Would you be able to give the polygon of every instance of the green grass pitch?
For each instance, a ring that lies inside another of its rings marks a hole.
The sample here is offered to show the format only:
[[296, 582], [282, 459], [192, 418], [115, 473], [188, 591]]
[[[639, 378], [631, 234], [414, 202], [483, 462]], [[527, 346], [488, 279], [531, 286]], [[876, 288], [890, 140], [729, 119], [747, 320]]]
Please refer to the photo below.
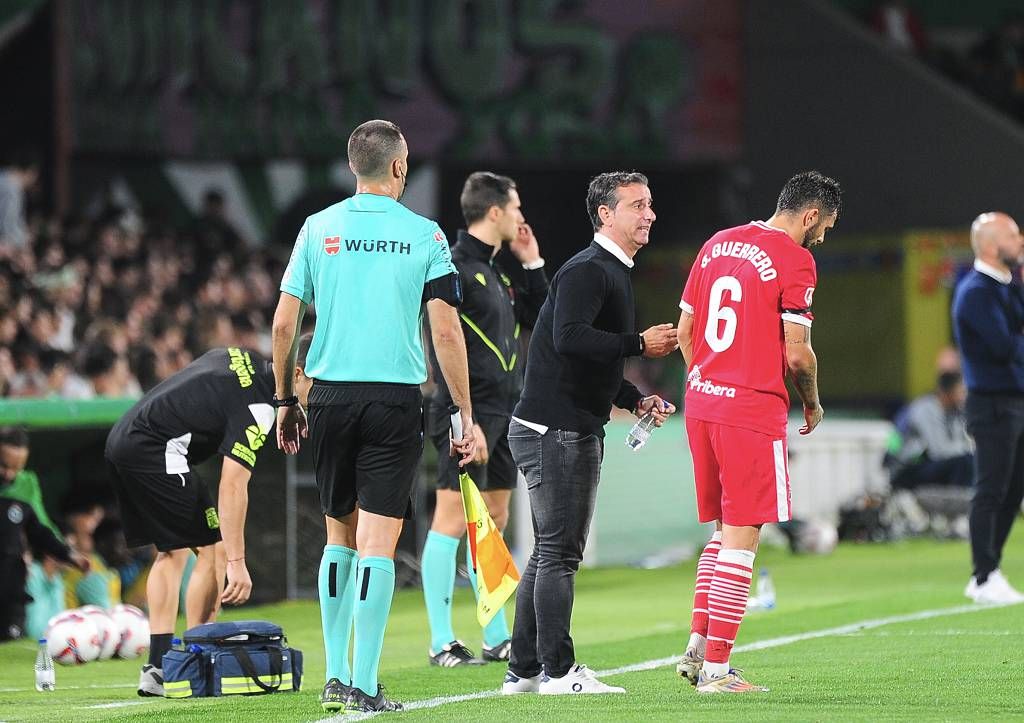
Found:
[[[770, 568], [778, 593], [777, 610], [747, 615], [738, 643], [742, 645], [923, 611], [948, 610], [931, 618], [868, 627], [735, 654], [732, 662], [756, 682], [772, 689], [765, 695], [700, 697], [668, 667], [609, 676], [608, 681], [627, 688], [627, 696], [490, 697], [404, 712], [402, 720], [638, 720], [789, 721], [852, 720], [1024, 720], [1024, 606], [959, 611], [967, 602], [962, 593], [968, 570], [968, 546], [958, 542], [913, 541], [883, 546], [844, 545], [827, 557], [795, 557], [778, 550], [764, 550], [757, 562]], [[134, 691], [139, 661], [110, 661], [73, 668], [57, 667], [57, 692], [40, 694], [32, 688], [35, 645], [21, 641], [0, 646], [0, 721], [127, 720], [166, 721], [314, 721], [324, 717], [317, 700], [325, 672], [317, 606], [309, 601], [232, 610], [228, 618], [267, 618], [283, 625], [293, 646], [304, 650], [306, 679], [302, 693], [255, 697], [188, 700], [138, 699]], [[677, 567], [650, 571], [626, 568], [586, 570], [579, 575], [573, 626], [579, 660], [600, 671], [678, 654], [687, 635], [694, 562]], [[396, 596], [384, 651], [382, 679], [393, 697], [408, 702], [498, 689], [504, 670], [496, 665], [473, 669], [440, 669], [427, 666], [426, 616], [419, 590], [403, 590]], [[480, 646], [470, 590], [458, 588], [455, 607], [456, 631], [472, 648]], [[1004, 569], [1011, 581], [1024, 586], [1024, 531], [1019, 528], [1008, 547]]]

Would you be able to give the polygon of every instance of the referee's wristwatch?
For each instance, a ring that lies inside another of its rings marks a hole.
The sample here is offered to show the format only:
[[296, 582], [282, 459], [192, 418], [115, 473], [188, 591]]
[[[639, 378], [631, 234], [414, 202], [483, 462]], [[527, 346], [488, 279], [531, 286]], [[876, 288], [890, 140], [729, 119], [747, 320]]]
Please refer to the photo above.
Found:
[[271, 405], [275, 408], [295, 406], [300, 402], [296, 394], [285, 398], [278, 398], [275, 394], [272, 398]]
[[646, 346], [644, 338], [642, 333], [638, 333], [638, 338], [639, 336], [640, 353], [641, 357], [644, 354]]

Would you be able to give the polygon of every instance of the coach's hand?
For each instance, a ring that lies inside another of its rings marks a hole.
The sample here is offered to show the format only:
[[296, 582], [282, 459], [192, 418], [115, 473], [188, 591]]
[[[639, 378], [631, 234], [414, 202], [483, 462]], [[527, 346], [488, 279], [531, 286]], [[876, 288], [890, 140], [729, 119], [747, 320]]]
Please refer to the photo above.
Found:
[[489, 458], [488, 449], [488, 445], [485, 433], [478, 424], [474, 424], [473, 429], [474, 435], [476, 439], [476, 451], [473, 459], [473, 463], [481, 465], [487, 464]]
[[801, 435], [807, 435], [811, 433], [822, 420], [824, 411], [820, 403], [811, 408], [804, 407], [805, 425], [798, 430]]
[[308, 426], [305, 412], [300, 403], [279, 408], [277, 414], [277, 437], [278, 447], [286, 454], [297, 454], [300, 447], [300, 438], [308, 438]]
[[666, 323], [651, 327], [642, 333], [644, 344], [643, 357], [656, 358], [664, 357], [678, 348], [677, 332], [674, 324]]
[[641, 399], [633, 413], [638, 417], [642, 417], [649, 412], [653, 413], [656, 427], [660, 427], [668, 417], [676, 411], [676, 407], [672, 404], [664, 400], [659, 395], [650, 395]]
[[252, 582], [243, 557], [242, 559], [227, 561], [227, 584], [220, 601], [225, 604], [238, 605], [244, 603], [249, 599], [252, 588]]

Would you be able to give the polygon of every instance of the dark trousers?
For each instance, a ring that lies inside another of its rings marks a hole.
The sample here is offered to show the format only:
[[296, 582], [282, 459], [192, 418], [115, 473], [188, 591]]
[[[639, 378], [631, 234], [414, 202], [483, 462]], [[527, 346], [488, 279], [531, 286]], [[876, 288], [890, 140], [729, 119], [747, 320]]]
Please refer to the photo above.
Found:
[[518, 587], [509, 670], [521, 677], [534, 677], [543, 670], [551, 677], [563, 677], [576, 661], [570, 627], [574, 596], [574, 579], [582, 558], [594, 510], [604, 446], [602, 438], [551, 428], [544, 436], [512, 420], [510, 425], [509, 442], [512, 455], [527, 481], [535, 541], [532, 555]]
[[979, 584], [985, 581], [990, 573], [999, 567], [1003, 548], [1024, 498], [1024, 397], [1010, 397], [969, 393], [966, 405], [966, 424], [976, 444], [974, 490], [970, 508], [970, 530], [974, 575]]

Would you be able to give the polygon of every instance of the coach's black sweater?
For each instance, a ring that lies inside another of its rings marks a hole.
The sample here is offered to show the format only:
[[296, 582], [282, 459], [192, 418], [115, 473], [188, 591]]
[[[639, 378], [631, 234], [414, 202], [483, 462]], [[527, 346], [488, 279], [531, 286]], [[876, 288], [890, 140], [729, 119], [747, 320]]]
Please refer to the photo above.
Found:
[[633, 410], [643, 396], [633, 384], [623, 379], [625, 357], [641, 355], [640, 340], [636, 327], [634, 298], [628, 267], [595, 242], [563, 264], [551, 282], [548, 295], [540, 311], [530, 344], [523, 393], [513, 415], [517, 418], [553, 428], [603, 436], [612, 404], [627, 410]]

